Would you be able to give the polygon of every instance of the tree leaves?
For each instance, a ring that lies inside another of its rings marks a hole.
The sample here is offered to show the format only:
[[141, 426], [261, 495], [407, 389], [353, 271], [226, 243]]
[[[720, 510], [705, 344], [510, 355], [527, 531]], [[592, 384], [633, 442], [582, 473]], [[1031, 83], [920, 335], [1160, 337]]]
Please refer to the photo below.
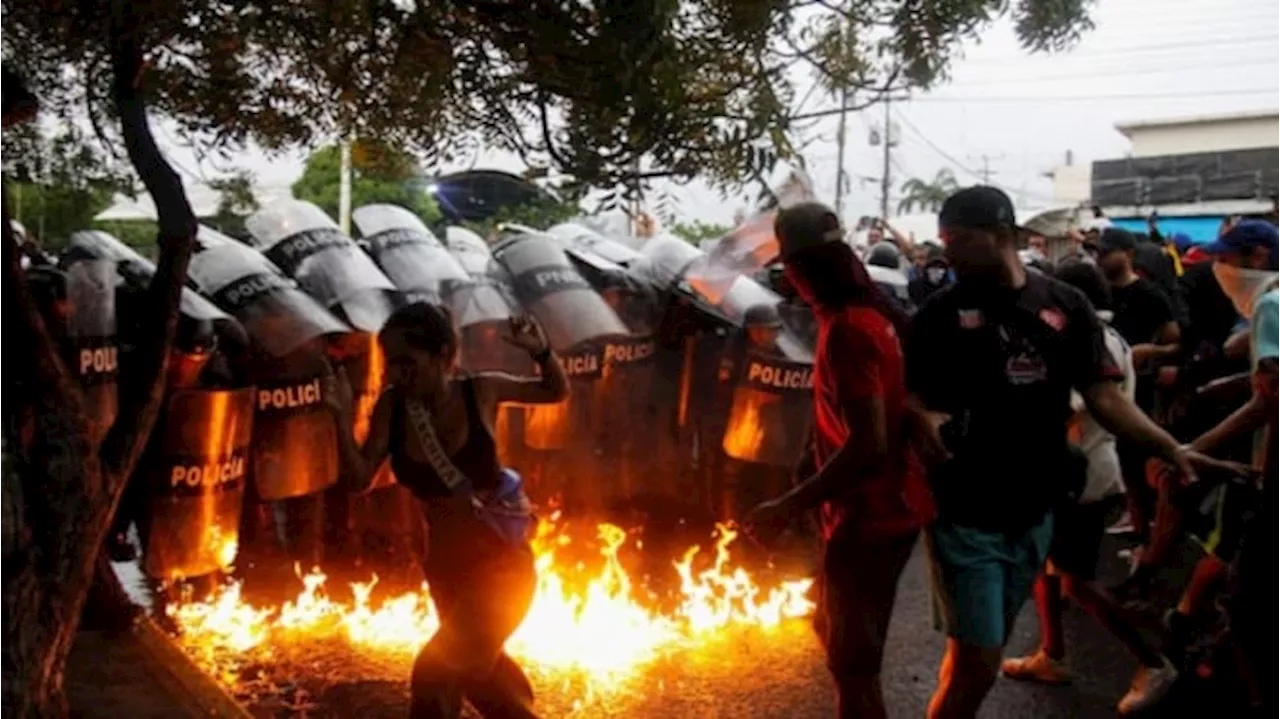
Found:
[[[412, 155], [392, 149], [377, 141], [358, 141], [353, 143], [352, 160], [351, 200], [353, 208], [375, 203], [388, 203], [402, 206], [417, 215], [429, 226], [439, 221], [442, 215], [435, 201], [426, 190], [416, 171], [416, 161]], [[302, 176], [291, 186], [294, 197], [314, 203], [332, 217], [338, 217], [341, 162], [340, 149], [336, 144], [322, 148], [311, 155], [306, 162]]]
[[[749, 181], [774, 161], [753, 148], [761, 141], [785, 158], [796, 83], [809, 81], [791, 70], [801, 64], [830, 93], [853, 88], [873, 94], [938, 82], [958, 46], [1003, 13], [1011, 13], [1025, 47], [1035, 50], [1061, 49], [1088, 27], [1089, 0], [602, 0], [530, 0], [516, 3], [365, 0], [238, 2], [146, 0], [128, 3], [128, 19], [149, 48], [146, 82], [156, 110], [177, 122], [184, 133], [212, 146], [233, 146], [251, 139], [267, 148], [310, 146], [352, 134], [441, 161], [468, 154], [468, 146], [507, 150], [597, 188], [623, 184], [637, 163], [680, 180], [700, 176], [720, 189]], [[103, 29], [119, 3], [111, 0], [3, 0], [5, 60], [21, 68], [47, 107], [101, 111]]]

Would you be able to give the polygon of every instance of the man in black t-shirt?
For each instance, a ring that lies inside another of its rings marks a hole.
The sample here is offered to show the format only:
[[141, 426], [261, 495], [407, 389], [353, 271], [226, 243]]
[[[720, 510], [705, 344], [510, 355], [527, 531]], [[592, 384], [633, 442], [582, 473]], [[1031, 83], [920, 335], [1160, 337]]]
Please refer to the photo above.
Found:
[[1084, 483], [1085, 462], [1073, 460], [1067, 437], [1071, 389], [1079, 390], [1093, 416], [1108, 429], [1141, 443], [1191, 475], [1195, 455], [1181, 447], [1128, 400], [1117, 385], [1121, 375], [1106, 352], [1101, 328], [1089, 301], [1076, 289], [1023, 267], [1017, 254], [1014, 210], [1007, 196], [995, 187], [972, 187], [955, 193], [944, 203], [938, 220], [958, 283], [931, 296], [915, 317], [906, 350], [907, 380], [922, 435], [924, 457], [947, 456], [929, 470], [939, 516], [927, 534], [938, 596], [949, 638], [937, 689], [929, 707], [930, 718], [973, 717], [996, 678], [1005, 641], [1047, 553], [1052, 529], [1052, 507]]
[[[1130, 232], [1117, 228], [1108, 228], [1100, 235], [1098, 263], [1111, 285], [1114, 314], [1112, 325], [1131, 346], [1137, 379], [1135, 402], [1148, 414], [1154, 413], [1156, 402], [1156, 370], [1178, 354], [1180, 330], [1169, 298], [1158, 285], [1138, 275], [1134, 265], [1137, 240]], [[1117, 445], [1126, 486], [1128, 514], [1112, 531], [1132, 531], [1145, 543], [1154, 509], [1155, 495], [1146, 484], [1144, 467], [1149, 454], [1134, 444], [1120, 440]]]
[[1135, 365], [1140, 367], [1173, 356], [1177, 351], [1179, 329], [1170, 299], [1158, 285], [1138, 275], [1134, 267], [1136, 240], [1132, 234], [1119, 228], [1109, 228], [1100, 236], [1098, 264], [1111, 284], [1114, 308], [1113, 326], [1133, 348]]

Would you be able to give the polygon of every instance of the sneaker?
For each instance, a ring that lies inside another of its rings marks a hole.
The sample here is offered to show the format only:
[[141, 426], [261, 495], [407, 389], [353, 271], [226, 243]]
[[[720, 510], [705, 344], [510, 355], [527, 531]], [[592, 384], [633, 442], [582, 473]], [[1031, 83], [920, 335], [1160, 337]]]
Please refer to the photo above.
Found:
[[1016, 680], [1051, 685], [1064, 685], [1071, 682], [1071, 674], [1064, 664], [1048, 656], [1042, 649], [1027, 657], [1005, 659], [1002, 663], [1001, 670], [1004, 676]]
[[1136, 527], [1129, 512], [1125, 511], [1119, 519], [1111, 526], [1106, 530], [1108, 535], [1123, 535], [1136, 533]]
[[1178, 679], [1179, 673], [1167, 658], [1162, 657], [1162, 666], [1157, 668], [1147, 667], [1140, 667], [1132, 682], [1128, 692], [1117, 705], [1117, 711], [1122, 715], [1129, 715], [1147, 710], [1154, 706], [1167, 695]]

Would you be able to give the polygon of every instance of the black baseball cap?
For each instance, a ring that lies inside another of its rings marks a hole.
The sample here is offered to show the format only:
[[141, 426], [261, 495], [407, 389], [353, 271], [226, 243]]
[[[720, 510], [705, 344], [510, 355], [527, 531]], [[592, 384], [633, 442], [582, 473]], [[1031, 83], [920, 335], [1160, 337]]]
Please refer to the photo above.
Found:
[[1130, 231], [1115, 227], [1108, 227], [1102, 231], [1097, 241], [1098, 253], [1102, 255], [1117, 251], [1133, 252], [1136, 248], [1136, 239]]
[[777, 215], [774, 222], [774, 232], [779, 244], [779, 260], [785, 261], [800, 250], [833, 242], [843, 242], [844, 234], [838, 217], [833, 210], [824, 204], [816, 202], [802, 202], [782, 210]]
[[996, 187], [979, 185], [962, 189], [949, 196], [944, 202], [938, 214], [939, 235], [945, 242], [950, 232], [960, 229], [1007, 230], [1017, 231], [1021, 229], [1017, 224], [1013, 203], [1005, 192]]

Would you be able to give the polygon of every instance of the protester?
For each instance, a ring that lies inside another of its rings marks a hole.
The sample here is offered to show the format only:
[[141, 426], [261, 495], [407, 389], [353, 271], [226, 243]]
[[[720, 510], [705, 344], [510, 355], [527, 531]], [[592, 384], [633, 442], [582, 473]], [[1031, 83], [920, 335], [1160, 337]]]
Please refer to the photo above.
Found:
[[541, 370], [539, 379], [523, 380], [504, 375], [461, 377], [456, 374], [458, 343], [449, 316], [432, 305], [417, 302], [396, 310], [379, 335], [390, 381], [375, 405], [367, 440], [357, 448], [352, 435], [353, 410], [350, 387], [342, 375], [327, 398], [338, 421], [345, 480], [352, 491], [367, 491], [376, 470], [388, 456], [398, 481], [409, 488], [420, 501], [430, 531], [423, 566], [440, 619], [440, 628], [415, 659], [412, 675], [410, 716], [414, 719], [461, 716], [463, 696], [485, 716], [534, 717], [532, 688], [520, 668], [503, 650], [504, 643], [521, 622], [530, 606], [536, 582], [533, 555], [519, 524], [529, 522], [527, 502], [515, 476], [500, 467], [492, 430], [500, 403], [543, 404], [563, 401], [569, 392], [567, 378], [536, 325], [524, 318], [512, 319], [509, 342], [529, 352]]
[[[1052, 684], [1065, 684], [1073, 678], [1064, 663], [1066, 651], [1062, 622], [1063, 599], [1069, 597], [1101, 622], [1141, 664], [1128, 692], [1120, 701], [1117, 708], [1124, 715], [1150, 708], [1168, 693], [1179, 675], [1175, 667], [1122, 615], [1119, 606], [1095, 580], [1109, 499], [1124, 491], [1114, 436], [1085, 410], [1082, 396], [1072, 392], [1074, 441], [1088, 458], [1087, 481], [1077, 501], [1066, 501], [1055, 508], [1053, 534], [1049, 552], [1049, 568], [1037, 578], [1034, 593], [1041, 634], [1039, 650], [1026, 657], [1004, 660], [1001, 673], [1010, 678]], [[1126, 398], [1133, 399], [1135, 380], [1129, 347], [1116, 330], [1106, 324], [1111, 317], [1110, 289], [1097, 267], [1082, 263], [1071, 263], [1060, 268], [1055, 277], [1082, 291], [1092, 304], [1102, 325], [1109, 358], [1123, 372], [1122, 387]]]
[[782, 211], [775, 223], [789, 282], [818, 315], [819, 333], [814, 370], [814, 460], [820, 469], [782, 497], [756, 507], [746, 523], [753, 533], [764, 538], [794, 517], [820, 505], [824, 546], [820, 569], [816, 625], [838, 690], [838, 717], [886, 717], [879, 677], [885, 640], [899, 580], [922, 526], [931, 515], [931, 504], [920, 467], [908, 446], [902, 354], [899, 339], [907, 318], [880, 292], [844, 242], [837, 215], [821, 204], [807, 203]]
[[932, 294], [948, 286], [954, 281], [954, 277], [941, 247], [929, 244], [923, 246], [927, 248], [927, 255], [921, 272], [913, 279], [909, 281], [908, 292], [913, 305], [919, 306]]
[[1017, 234], [1012, 203], [1000, 189], [979, 186], [958, 191], [946, 200], [938, 217], [941, 234], [958, 283], [932, 296], [914, 318], [906, 350], [907, 376], [913, 405], [928, 418], [930, 456], [939, 451], [948, 457], [929, 472], [939, 516], [927, 533], [935, 581], [948, 637], [937, 688], [929, 708], [929, 717], [974, 717], [995, 680], [1012, 623], [1046, 557], [1052, 535], [1052, 507], [1084, 484], [1087, 464], [1067, 442], [1066, 422], [1071, 415], [1070, 391], [1077, 388], [1091, 414], [1102, 426], [1168, 459], [1191, 478], [1198, 460], [1134, 406], [1115, 381], [1123, 376], [1106, 352], [1101, 325], [1080, 291], [1023, 267], [1017, 256]]
[[866, 264], [900, 271], [902, 262], [902, 254], [896, 245], [890, 242], [881, 242], [871, 248], [866, 259]]
[[[1264, 485], [1261, 489], [1265, 496], [1276, 476], [1277, 360], [1280, 325], [1277, 286], [1277, 228], [1263, 221], [1247, 220], [1236, 224], [1205, 250], [1214, 256], [1214, 274], [1242, 317], [1247, 317], [1253, 392], [1248, 402], [1219, 424], [1194, 440], [1190, 447], [1199, 452], [1216, 452], [1233, 437], [1255, 435], [1254, 467], [1260, 470]], [[1195, 626], [1211, 608], [1212, 593], [1227, 577], [1227, 567], [1246, 532], [1245, 522], [1274, 522], [1273, 508], [1258, 496], [1259, 489], [1254, 483], [1233, 483], [1217, 488], [1213, 503], [1213, 534], [1220, 538], [1198, 565], [1177, 607], [1166, 618], [1175, 645], [1189, 642]], [[1258, 623], [1263, 620], [1248, 596], [1238, 597], [1237, 614], [1243, 624], [1267, 631]], [[1157, 473], [1164, 495], [1188, 494], [1173, 474]], [[1148, 557], [1140, 567], [1142, 580], [1150, 580], [1161, 567], [1167, 553]], [[1255, 663], [1261, 651], [1274, 654], [1274, 645], [1264, 651], [1247, 632], [1235, 634]], [[1193, 492], [1189, 499], [1198, 504], [1205, 501], [1202, 492]], [[1172, 495], [1171, 503], [1186, 504], [1186, 499]], [[1246, 586], [1258, 579], [1245, 577]], [[1255, 545], [1253, 552], [1269, 551]], [[1247, 521], [1247, 514], [1262, 513]]]
[[[1114, 313], [1112, 325], [1132, 348], [1135, 368], [1139, 373], [1136, 400], [1139, 407], [1149, 414], [1155, 410], [1155, 368], [1177, 355], [1180, 330], [1174, 318], [1172, 306], [1169, 300], [1157, 286], [1138, 275], [1134, 268], [1136, 241], [1130, 232], [1117, 228], [1106, 228], [1098, 239], [1098, 263], [1111, 285]], [[1140, 447], [1121, 441], [1119, 448], [1127, 489], [1128, 513], [1113, 530], [1134, 532], [1143, 542], [1148, 537], [1155, 499], [1144, 482], [1146, 454]]]

